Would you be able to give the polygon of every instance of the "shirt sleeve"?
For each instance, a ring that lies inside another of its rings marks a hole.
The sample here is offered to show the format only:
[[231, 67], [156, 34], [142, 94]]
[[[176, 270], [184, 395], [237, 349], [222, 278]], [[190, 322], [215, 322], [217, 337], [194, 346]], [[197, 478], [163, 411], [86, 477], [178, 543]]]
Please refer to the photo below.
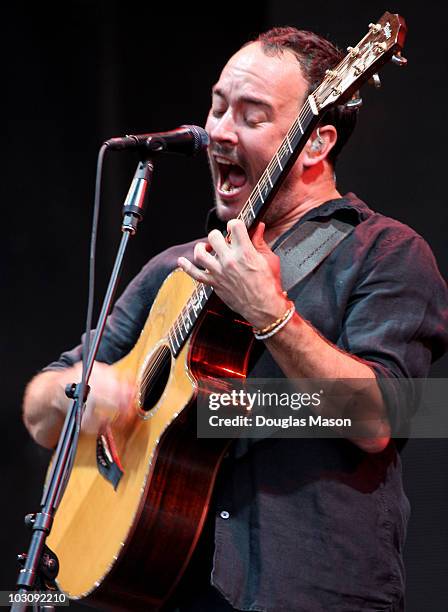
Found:
[[417, 408], [422, 387], [417, 380], [427, 377], [431, 363], [448, 349], [448, 293], [446, 284], [441, 276], [431, 250], [423, 238], [405, 226], [398, 223], [383, 232], [374, 243], [361, 267], [360, 274], [346, 310], [341, 333], [337, 343], [342, 349], [362, 359], [370, 365], [375, 372], [386, 403], [392, 432], [403, 432], [408, 426], [410, 418]]

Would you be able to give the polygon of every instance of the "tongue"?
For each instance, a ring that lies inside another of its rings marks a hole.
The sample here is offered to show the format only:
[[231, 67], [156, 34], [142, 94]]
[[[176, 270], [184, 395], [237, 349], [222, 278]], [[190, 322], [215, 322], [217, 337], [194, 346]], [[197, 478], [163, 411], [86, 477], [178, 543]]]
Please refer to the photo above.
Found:
[[246, 175], [243, 169], [238, 166], [232, 166], [227, 178], [228, 182], [234, 187], [241, 187], [246, 181]]

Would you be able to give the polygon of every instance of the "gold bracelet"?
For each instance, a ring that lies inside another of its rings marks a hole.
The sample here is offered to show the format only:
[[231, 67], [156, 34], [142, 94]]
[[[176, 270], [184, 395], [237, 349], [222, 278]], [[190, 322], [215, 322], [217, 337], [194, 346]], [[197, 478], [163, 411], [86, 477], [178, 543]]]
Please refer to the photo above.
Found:
[[281, 329], [289, 320], [292, 316], [295, 310], [295, 306], [293, 302], [289, 300], [289, 307], [282, 316], [277, 319], [272, 323], [265, 327], [260, 329], [253, 328], [253, 333], [257, 339], [264, 339], [269, 337]]

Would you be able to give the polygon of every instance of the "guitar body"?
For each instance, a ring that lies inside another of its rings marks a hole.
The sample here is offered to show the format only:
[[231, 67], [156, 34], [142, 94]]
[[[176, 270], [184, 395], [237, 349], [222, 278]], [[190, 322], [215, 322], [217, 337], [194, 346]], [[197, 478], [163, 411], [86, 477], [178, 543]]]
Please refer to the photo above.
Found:
[[[106, 610], [157, 610], [172, 592], [187, 564], [203, 527], [219, 465], [228, 445], [228, 440], [196, 439], [196, 405], [200, 392], [198, 381], [245, 375], [252, 337], [251, 328], [244, 322], [235, 321], [231, 313], [217, 298], [213, 298], [198, 322], [195, 333], [174, 359], [171, 354], [167, 335], [181, 308], [196, 286], [195, 281], [177, 269], [166, 280], [159, 292], [138, 342], [129, 354], [113, 366], [119, 376], [134, 383], [138, 390], [129, 415], [116, 418], [101, 436], [81, 434], [73, 470], [56, 516], [48, 543], [60, 560], [58, 586], [72, 598], [87, 598], [85, 603]], [[147, 379], [158, 380], [151, 389]], [[204, 358], [212, 353], [213, 361]]]

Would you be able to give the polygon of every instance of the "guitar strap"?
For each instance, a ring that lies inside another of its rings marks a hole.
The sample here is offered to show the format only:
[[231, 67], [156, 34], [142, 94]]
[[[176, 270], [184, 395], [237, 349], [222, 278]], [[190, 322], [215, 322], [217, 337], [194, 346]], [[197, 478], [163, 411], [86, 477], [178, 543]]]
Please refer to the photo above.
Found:
[[283, 288], [288, 291], [320, 265], [340, 243], [353, 231], [354, 226], [336, 219], [332, 219], [326, 222], [308, 221], [303, 223], [274, 248], [274, 252], [280, 257], [282, 280]]

